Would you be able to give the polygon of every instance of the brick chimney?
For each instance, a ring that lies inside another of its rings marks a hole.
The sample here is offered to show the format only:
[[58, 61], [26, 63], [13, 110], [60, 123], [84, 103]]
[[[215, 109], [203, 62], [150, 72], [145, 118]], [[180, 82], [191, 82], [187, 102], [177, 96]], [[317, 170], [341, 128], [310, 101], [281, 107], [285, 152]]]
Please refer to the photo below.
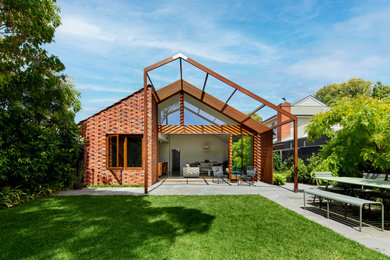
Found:
[[[289, 123], [278, 127], [277, 130], [277, 141], [281, 141], [285, 138], [290, 135], [291, 129], [291, 123]], [[282, 103], [277, 106], [288, 112], [291, 112], [291, 103]], [[288, 117], [278, 112], [277, 115], [277, 122], [278, 124], [285, 121], [289, 119]]]

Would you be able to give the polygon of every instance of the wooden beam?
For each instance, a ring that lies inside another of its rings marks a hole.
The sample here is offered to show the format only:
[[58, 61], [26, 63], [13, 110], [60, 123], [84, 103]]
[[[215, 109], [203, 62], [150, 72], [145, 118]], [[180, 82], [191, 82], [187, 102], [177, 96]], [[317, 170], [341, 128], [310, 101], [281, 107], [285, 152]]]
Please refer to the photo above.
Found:
[[238, 89], [234, 89], [234, 90], [227, 100], [226, 101], [224, 106], [221, 111], [222, 111], [226, 108], [227, 104], [232, 97], [235, 93], [237, 90]]
[[182, 59], [181, 58], [179, 59], [180, 63], [180, 74], [181, 86], [181, 90], [183, 90], [183, 84], [182, 80], [183, 82], [182, 71]]
[[147, 106], [147, 73], [145, 70], [144, 75], [144, 137], [145, 145], [143, 146], [144, 160], [144, 193], [147, 194], [148, 192], [148, 148], [147, 150], [148, 144], [148, 120], [147, 111], [148, 113]]
[[229, 80], [217, 73], [211, 70], [190, 58], [187, 58], [187, 62], [213, 76], [223, 82], [240, 91], [245, 94], [262, 103], [283, 114], [288, 117], [292, 119], [296, 119], [296, 116], [295, 116], [288, 112], [280, 108], [268, 101], [249, 91], [235, 83]]
[[157, 68], [164, 65], [169, 63], [173, 61], [174, 60], [173, 57], [169, 57], [169, 58], [163, 60], [147, 67], [143, 70], [146, 72], [148, 72]]
[[294, 121], [294, 192], [297, 193], [298, 191], [298, 127], [297, 123], [298, 121], [296, 118]]
[[184, 125], [184, 94], [182, 90], [180, 93], [180, 125]]
[[201, 100], [203, 100], [204, 95], [205, 91], [206, 84], [208, 79], [208, 75], [210, 74], [206, 73], [205, 81], [204, 82], [202, 92]]
[[265, 107], [267, 105], [264, 104], [262, 105], [257, 108], [252, 112], [249, 114], [248, 113], [248, 117], [242, 122], [244, 122], [250, 118], [251, 118], [251, 116], [261, 109]]
[[152, 86], [154, 87], [154, 84], [152, 82], [150, 77], [148, 73], [146, 73], [148, 79]]
[[157, 94], [160, 100], [160, 102], [159, 103], [171, 97], [181, 91], [181, 80], [178, 80], [164, 87], [157, 90]]
[[152, 82], [150, 77], [149, 76], [147, 72], [146, 75], [147, 73], [147, 77], [151, 85], [152, 89], [152, 93], [157, 103], [161, 102], [160, 101], [158, 96], [157, 96], [155, 88]]
[[273, 129], [281, 126], [285, 124], [287, 124], [295, 121], [292, 119], [290, 119], [285, 121], [272, 126], [270, 127]]
[[233, 136], [231, 133], [229, 136], [229, 149], [228, 154], [229, 152], [228, 156], [229, 160], [228, 159], [229, 163], [229, 178], [231, 181], [232, 177], [232, 164], [233, 166], [232, 159], [233, 159], [232, 156], [232, 142]]
[[158, 104], [160, 102], [159, 98], [156, 93], [157, 92], [153, 91], [152, 94], [155, 99], [155, 100]]

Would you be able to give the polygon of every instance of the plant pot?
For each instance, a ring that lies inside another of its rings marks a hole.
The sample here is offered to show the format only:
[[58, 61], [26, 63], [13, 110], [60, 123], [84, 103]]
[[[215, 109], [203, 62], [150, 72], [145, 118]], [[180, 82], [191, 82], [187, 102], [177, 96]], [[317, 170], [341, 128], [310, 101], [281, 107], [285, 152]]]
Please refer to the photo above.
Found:
[[82, 182], [75, 182], [73, 185], [74, 189], [82, 189], [84, 185], [83, 184]]

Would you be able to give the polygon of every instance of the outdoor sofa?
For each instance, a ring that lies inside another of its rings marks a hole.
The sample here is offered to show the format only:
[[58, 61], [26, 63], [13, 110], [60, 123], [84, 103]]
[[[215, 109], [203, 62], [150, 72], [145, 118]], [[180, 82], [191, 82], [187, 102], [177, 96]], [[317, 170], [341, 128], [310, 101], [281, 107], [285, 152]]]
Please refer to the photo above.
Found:
[[183, 177], [188, 178], [198, 178], [200, 175], [200, 167], [192, 167], [188, 164], [186, 164], [183, 168]]

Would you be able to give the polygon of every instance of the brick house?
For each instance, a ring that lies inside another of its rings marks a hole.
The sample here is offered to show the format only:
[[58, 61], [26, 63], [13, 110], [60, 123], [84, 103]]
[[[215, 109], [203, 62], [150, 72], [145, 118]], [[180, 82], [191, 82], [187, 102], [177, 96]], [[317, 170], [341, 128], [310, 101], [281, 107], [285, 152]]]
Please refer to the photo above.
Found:
[[[316, 114], [325, 112], [330, 110], [330, 107], [318, 100], [310, 95], [292, 104], [287, 102], [279, 104], [278, 106], [296, 116], [298, 121], [298, 130], [297, 128], [299, 158], [305, 160], [309, 158], [314, 154], [318, 154], [322, 145], [325, 145], [329, 138], [325, 135], [313, 142], [307, 142], [307, 136], [306, 127], [310, 124], [312, 119]], [[277, 128], [277, 131], [274, 131], [274, 152], [278, 152], [284, 160], [292, 155], [293, 155], [293, 147], [292, 124], [290, 123]], [[271, 127], [282, 121], [287, 117], [278, 112], [277, 114], [263, 121], [264, 124]]]
[[[146, 193], [149, 186], [157, 182], [160, 174], [159, 167], [165, 163], [167, 174], [176, 172], [179, 176], [183, 176], [182, 167], [187, 166], [224, 165], [224, 171], [229, 174], [229, 179], [237, 179], [240, 174], [244, 174], [244, 168], [249, 166], [258, 168], [255, 179], [273, 183], [272, 162], [272, 142], [273, 132], [271, 128], [251, 118], [253, 114], [265, 106], [270, 107], [286, 116], [289, 120], [281, 123], [288, 123], [296, 119], [293, 115], [226, 79], [182, 54], [178, 54], [146, 68], [144, 72], [144, 87], [110, 106], [80, 122], [81, 134], [85, 141], [84, 150], [84, 181], [85, 185], [98, 184], [144, 184]], [[206, 77], [202, 89], [190, 84], [182, 78], [156, 91], [147, 72], [178, 59], [180, 63], [180, 73], [182, 69], [181, 64], [185, 61], [206, 72]], [[247, 115], [230, 106], [228, 102], [237, 90], [262, 103], [254, 112]], [[228, 100], [224, 102], [209, 94], [205, 91], [207, 79], [210, 75], [233, 87], [233, 91]], [[234, 147], [241, 146], [241, 150]], [[248, 149], [244, 154], [243, 149]]]

